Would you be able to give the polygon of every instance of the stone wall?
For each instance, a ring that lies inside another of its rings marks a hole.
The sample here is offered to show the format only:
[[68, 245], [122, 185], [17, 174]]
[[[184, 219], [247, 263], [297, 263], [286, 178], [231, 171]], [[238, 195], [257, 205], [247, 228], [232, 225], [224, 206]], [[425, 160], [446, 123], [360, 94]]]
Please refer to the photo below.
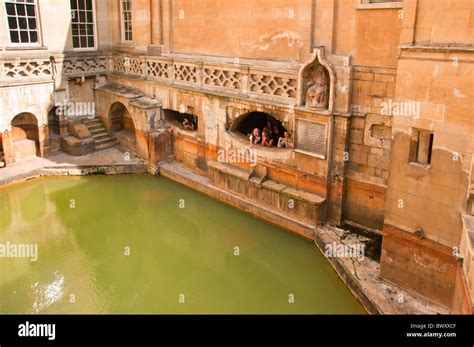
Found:
[[[381, 267], [381, 276], [390, 281], [396, 281], [406, 288], [414, 289], [432, 299], [452, 308], [454, 298], [457, 311], [467, 299], [460, 285], [468, 276], [456, 268], [459, 247], [463, 228], [462, 215], [466, 210], [473, 146], [473, 127], [472, 114], [474, 91], [472, 3], [464, 2], [437, 2], [408, 0], [405, 5], [395, 94], [395, 100], [412, 104], [416, 112], [395, 114], [392, 119], [392, 143], [389, 167], [390, 174], [387, 184], [387, 197]], [[414, 160], [412, 154], [416, 134], [421, 131], [432, 135], [431, 161], [427, 163]], [[393, 235], [411, 241], [395, 245]], [[420, 251], [409, 256], [410, 249]], [[425, 273], [428, 268], [433, 274]], [[428, 264], [438, 264], [436, 268]]]
[[384, 228], [381, 263], [381, 277], [408, 290], [422, 295], [431, 300], [448, 308], [452, 307], [456, 278], [459, 265], [453, 255], [451, 248], [433, 241], [427, 240], [420, 240], [415, 237], [386, 224]]
[[384, 106], [394, 101], [396, 69], [356, 66], [354, 69], [352, 109], [354, 113], [350, 122], [350, 132], [348, 137], [349, 145], [347, 172], [347, 185], [344, 209], [344, 217], [347, 222], [351, 222], [364, 227], [376, 230], [382, 230], [384, 218], [387, 180], [389, 175], [389, 162], [390, 158], [392, 117], [389, 113], [385, 114]]

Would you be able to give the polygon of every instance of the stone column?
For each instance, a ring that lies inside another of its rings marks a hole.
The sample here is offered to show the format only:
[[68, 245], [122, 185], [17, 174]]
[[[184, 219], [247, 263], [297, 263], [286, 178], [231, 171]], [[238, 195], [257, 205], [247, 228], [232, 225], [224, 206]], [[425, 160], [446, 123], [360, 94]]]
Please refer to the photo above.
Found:
[[331, 128], [332, 133], [331, 137], [332, 141], [328, 155], [330, 158], [331, 167], [329, 169], [329, 193], [327, 199], [327, 220], [332, 224], [338, 225], [342, 222], [343, 216], [343, 205], [345, 190], [345, 174], [347, 161], [348, 149], [349, 119], [348, 117], [340, 116], [334, 116], [334, 121]]
[[138, 130], [140, 129], [135, 129], [136, 145], [136, 153], [138, 157], [147, 160], [150, 158], [149, 150], [148, 148], [150, 135], [148, 131]]
[[11, 132], [7, 130], [6, 129], [2, 135], [2, 139], [4, 155], [4, 159], [7, 166], [8, 165], [13, 164], [15, 161], [15, 153], [13, 153], [13, 147], [11, 135]]
[[158, 171], [158, 165], [161, 161], [165, 161], [167, 159], [166, 142], [166, 131], [162, 129], [151, 132], [149, 139], [149, 152], [150, 150], [149, 172], [152, 174], [156, 174]]
[[150, 26], [150, 44], [148, 47], [148, 54], [153, 55], [161, 55], [162, 47], [163, 43], [162, 42], [162, 0], [149, 0]]
[[40, 157], [45, 157], [48, 151], [49, 143], [49, 127], [45, 124], [43, 124], [38, 127], [38, 137], [39, 145]]

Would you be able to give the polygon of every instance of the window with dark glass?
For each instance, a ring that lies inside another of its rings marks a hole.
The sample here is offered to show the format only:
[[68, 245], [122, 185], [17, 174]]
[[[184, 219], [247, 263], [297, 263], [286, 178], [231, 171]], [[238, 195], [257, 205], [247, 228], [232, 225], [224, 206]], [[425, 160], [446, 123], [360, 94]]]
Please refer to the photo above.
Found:
[[93, 4], [92, 0], [70, 0], [71, 6], [72, 39], [74, 48], [95, 48], [95, 29], [93, 8]]
[[38, 24], [36, 13], [36, 0], [9, 0], [5, 1], [7, 21], [8, 23], [8, 28], [10, 36], [10, 40], [12, 44], [35, 44], [39, 43]]

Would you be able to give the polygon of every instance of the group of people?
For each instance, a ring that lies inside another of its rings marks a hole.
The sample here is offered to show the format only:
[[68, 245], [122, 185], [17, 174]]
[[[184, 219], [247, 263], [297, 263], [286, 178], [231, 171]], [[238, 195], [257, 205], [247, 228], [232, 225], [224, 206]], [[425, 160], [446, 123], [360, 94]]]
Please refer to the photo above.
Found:
[[261, 130], [258, 128], [254, 128], [253, 132], [248, 135], [251, 146], [259, 144], [265, 147], [269, 147], [276, 146], [279, 148], [293, 148], [293, 140], [290, 133], [284, 130], [283, 137], [280, 132], [278, 127], [273, 125], [271, 121], [267, 121], [267, 126]]

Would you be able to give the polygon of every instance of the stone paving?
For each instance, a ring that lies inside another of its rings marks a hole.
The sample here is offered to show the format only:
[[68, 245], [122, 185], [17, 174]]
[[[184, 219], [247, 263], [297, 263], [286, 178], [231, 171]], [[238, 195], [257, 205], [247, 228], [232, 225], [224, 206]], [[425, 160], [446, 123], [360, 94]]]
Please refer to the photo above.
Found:
[[[371, 303], [380, 313], [387, 314], [449, 314], [447, 310], [432, 303], [419, 296], [416, 296], [404, 290], [393, 284], [386, 282], [380, 278], [380, 264], [377, 262], [367, 257], [360, 259], [344, 257], [327, 258], [333, 265], [336, 261], [343, 269], [346, 280], [345, 281], [350, 288], [355, 284]], [[361, 243], [360, 236], [332, 226], [325, 225], [323, 226], [318, 226], [316, 231], [321, 241], [326, 245], [335, 243], [352, 246], [356, 244]], [[354, 282], [352, 284], [347, 281]]]
[[22, 161], [8, 166], [4, 168], [0, 169], [0, 186], [16, 181], [26, 179], [33, 176], [38, 176], [43, 168], [48, 167], [56, 167], [86, 165], [123, 165], [144, 164], [146, 162], [130, 155], [128, 161], [125, 153], [116, 148], [111, 148], [105, 150], [78, 157], [69, 155], [61, 152], [44, 158], [34, 157], [26, 158]]

